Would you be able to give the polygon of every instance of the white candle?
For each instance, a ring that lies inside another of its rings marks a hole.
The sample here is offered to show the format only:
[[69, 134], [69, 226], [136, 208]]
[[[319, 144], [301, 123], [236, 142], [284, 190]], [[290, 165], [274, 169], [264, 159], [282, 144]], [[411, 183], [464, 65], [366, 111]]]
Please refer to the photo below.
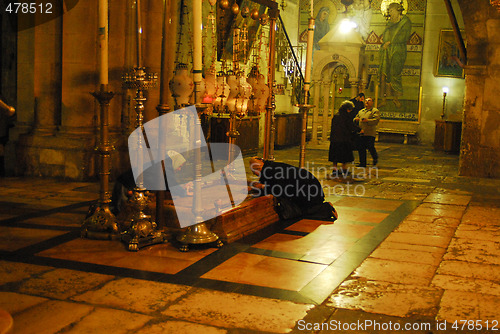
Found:
[[314, 0], [311, 0], [310, 3], [310, 17], [313, 18], [314, 18], [313, 8], [313, 4]]
[[311, 74], [312, 64], [313, 43], [314, 33], [314, 18], [311, 17], [309, 20], [308, 30], [307, 45], [306, 62], [305, 77], [304, 82], [305, 80], [305, 90], [309, 90]]
[[108, 0], [99, 0], [99, 8], [98, 17], [99, 29], [98, 33], [100, 52], [100, 59], [99, 80], [100, 84], [107, 85], [108, 83]]
[[194, 0], [193, 3], [193, 66], [194, 82], [201, 82], [202, 78], [202, 0]]

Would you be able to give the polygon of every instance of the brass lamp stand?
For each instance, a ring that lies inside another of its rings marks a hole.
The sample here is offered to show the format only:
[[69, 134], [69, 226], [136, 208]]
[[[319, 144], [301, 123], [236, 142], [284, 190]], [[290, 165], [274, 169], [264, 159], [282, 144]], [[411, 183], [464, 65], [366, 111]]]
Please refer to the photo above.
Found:
[[311, 16], [309, 20], [308, 27], [307, 51], [306, 56], [306, 70], [304, 82], [303, 93], [304, 104], [297, 105], [300, 110], [302, 118], [302, 127], [300, 148], [299, 163], [299, 167], [304, 168], [305, 166], [305, 154], [306, 142], [307, 120], [309, 109], [314, 108], [314, 106], [310, 104], [310, 83], [312, 60], [313, 43], [314, 29], [314, 23], [315, 21], [312, 15], [312, 8], [311, 10]]
[[309, 99], [309, 91], [304, 91], [304, 94], [308, 96], [305, 97], [305, 103], [296, 106], [299, 107], [302, 119], [301, 138], [300, 146], [299, 161], [299, 167], [304, 168], [305, 166], [305, 157], [306, 141], [307, 121], [308, 113], [311, 108], [314, 108], [314, 105], [311, 105], [308, 103]]
[[116, 218], [114, 214], [110, 211], [111, 195], [109, 189], [109, 183], [110, 167], [109, 163], [110, 155], [114, 148], [109, 141], [109, 125], [108, 110], [110, 101], [114, 96], [115, 93], [108, 91], [108, 84], [101, 84], [99, 91], [90, 93], [98, 100], [100, 107], [100, 117], [101, 121], [100, 134], [100, 144], [96, 149], [99, 153], [101, 162], [100, 171], [100, 195], [97, 206], [91, 216], [85, 219], [82, 225], [81, 236], [96, 239], [104, 239], [117, 240], [120, 236]]
[[[145, 214], [144, 211], [148, 204], [148, 197], [146, 193], [146, 187], [144, 189], [143, 174], [139, 173], [139, 177], [136, 182], [136, 186], [133, 190], [133, 193], [127, 204], [131, 209], [131, 213], [123, 223], [122, 230], [122, 241], [128, 245], [128, 250], [132, 251], [136, 251], [143, 247], [150, 245], [164, 242], [164, 236], [162, 232], [157, 230], [157, 224], [151, 220], [151, 216]], [[157, 73], [146, 73], [145, 67], [135, 67], [131, 72], [127, 73], [123, 76], [124, 87], [130, 89], [136, 89], [136, 95], [134, 99], [136, 103], [135, 108], [137, 116], [137, 129], [143, 129], [144, 109], [144, 103], [146, 99], [144, 95], [145, 91], [156, 86], [157, 78]], [[137, 164], [143, 173], [143, 156], [144, 142], [139, 134], [137, 145], [137, 155], [138, 159]]]

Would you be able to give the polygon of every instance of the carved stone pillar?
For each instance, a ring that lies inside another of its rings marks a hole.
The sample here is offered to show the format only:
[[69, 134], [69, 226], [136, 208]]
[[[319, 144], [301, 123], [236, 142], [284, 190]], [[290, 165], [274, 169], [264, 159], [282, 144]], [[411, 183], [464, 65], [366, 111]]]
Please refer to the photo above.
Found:
[[330, 97], [329, 99], [330, 91], [330, 82], [328, 81], [323, 81], [322, 85], [323, 101], [323, 105], [322, 126], [322, 141], [327, 141], [328, 139], [329, 123], [328, 125], [329, 117], [329, 107]]
[[54, 134], [60, 122], [61, 112], [61, 75], [62, 67], [61, 58], [62, 44], [61, 27], [62, 21], [60, 17], [42, 24], [35, 26], [35, 38], [34, 49], [35, 53], [34, 64], [34, 74], [36, 79], [34, 82], [34, 94], [35, 98], [34, 115], [34, 127], [35, 133], [46, 134]]
[[319, 112], [319, 102], [320, 98], [321, 82], [316, 80], [313, 86], [314, 86], [314, 101], [313, 105], [316, 107], [313, 110], [312, 131], [312, 136], [311, 141], [314, 145], [318, 143], [318, 134]]

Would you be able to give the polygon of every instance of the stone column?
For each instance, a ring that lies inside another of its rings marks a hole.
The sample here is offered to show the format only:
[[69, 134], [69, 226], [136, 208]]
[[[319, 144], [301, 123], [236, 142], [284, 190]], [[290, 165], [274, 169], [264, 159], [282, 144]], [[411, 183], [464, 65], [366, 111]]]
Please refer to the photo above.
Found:
[[330, 100], [329, 96], [330, 90], [330, 82], [328, 81], [323, 81], [322, 87], [323, 99], [323, 105], [322, 126], [322, 141], [326, 141], [328, 140], [328, 136], [327, 136], [329, 128], [329, 123], [328, 125], [329, 117], [329, 104]]
[[349, 79], [349, 82], [352, 88], [351, 89], [351, 98], [354, 97], [355, 97], [359, 94], [360, 90], [359, 84], [360, 86], [359, 79]]
[[321, 81], [315, 81], [313, 86], [314, 90], [314, 101], [313, 105], [315, 106], [313, 110], [312, 129], [312, 135], [311, 142], [314, 144], [318, 144], [318, 134], [319, 112], [319, 105], [321, 85]]
[[61, 109], [61, 66], [62, 44], [61, 27], [62, 21], [61, 16], [57, 18], [35, 26], [35, 56], [34, 69], [35, 79], [34, 94], [35, 96], [34, 123], [35, 132], [54, 134], [56, 128], [60, 125]]
[[95, 131], [96, 101], [88, 92], [95, 91], [98, 79], [96, 50], [97, 50], [96, 33], [97, 21], [97, 0], [89, 0], [79, 2], [74, 8], [62, 16], [62, 65], [63, 65], [61, 90], [62, 94], [61, 118], [62, 132], [70, 134], [83, 134], [87, 137]]

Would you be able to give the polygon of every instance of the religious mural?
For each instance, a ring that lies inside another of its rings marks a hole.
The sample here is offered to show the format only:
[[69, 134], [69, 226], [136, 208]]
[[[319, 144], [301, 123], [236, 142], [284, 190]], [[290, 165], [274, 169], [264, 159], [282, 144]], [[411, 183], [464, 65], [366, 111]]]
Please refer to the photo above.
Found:
[[[355, 28], [361, 36], [365, 44], [365, 53], [367, 64], [368, 79], [366, 87], [362, 89], [366, 95], [374, 97], [382, 118], [391, 120], [414, 121], [419, 121], [420, 83], [426, 0], [315, 0], [313, 10], [316, 21], [314, 41], [314, 50], [320, 50], [318, 42], [332, 29], [346, 19], [355, 23]], [[310, 14], [310, 0], [300, 0], [300, 15], [299, 34], [300, 42], [305, 43], [308, 19]], [[345, 91], [351, 88], [346, 84], [342, 97], [349, 98], [353, 92]]]
[[[459, 78], [463, 78], [464, 74], [459, 48], [457, 44], [453, 30], [444, 29], [440, 31], [440, 37], [439, 41], [437, 58], [436, 63], [435, 75], [438, 76]], [[464, 39], [465, 32], [461, 30], [461, 34]]]

